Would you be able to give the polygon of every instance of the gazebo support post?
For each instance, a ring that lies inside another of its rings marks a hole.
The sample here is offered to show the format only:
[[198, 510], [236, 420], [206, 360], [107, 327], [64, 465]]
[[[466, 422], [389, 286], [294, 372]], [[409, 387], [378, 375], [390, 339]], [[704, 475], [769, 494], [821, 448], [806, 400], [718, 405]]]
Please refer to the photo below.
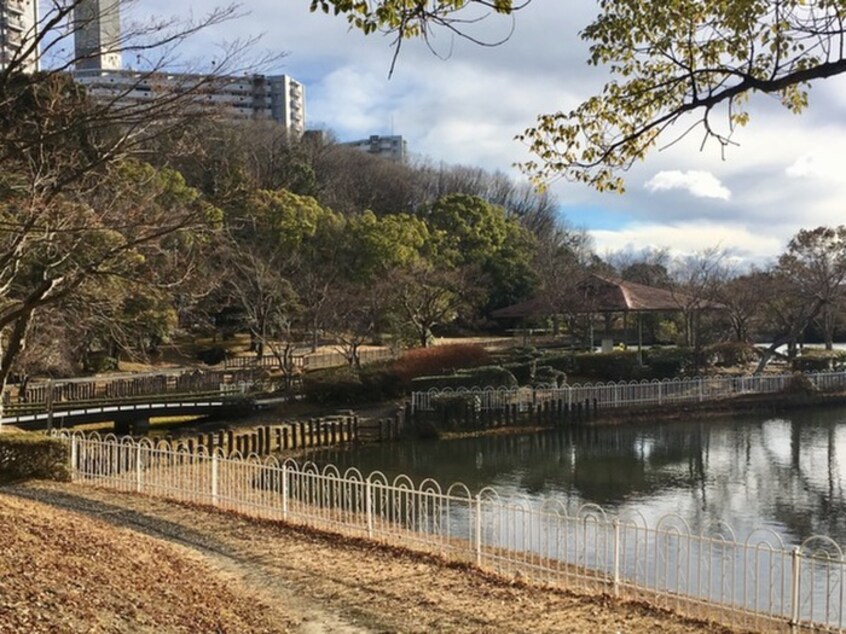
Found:
[[641, 367], [643, 366], [643, 354], [642, 349], [643, 341], [642, 312], [637, 312], [637, 318], [638, 340], [638, 362]]
[[604, 353], [612, 352], [614, 347], [613, 338], [611, 331], [611, 312], [603, 312], [604, 322], [604, 331], [602, 339], [601, 351]]

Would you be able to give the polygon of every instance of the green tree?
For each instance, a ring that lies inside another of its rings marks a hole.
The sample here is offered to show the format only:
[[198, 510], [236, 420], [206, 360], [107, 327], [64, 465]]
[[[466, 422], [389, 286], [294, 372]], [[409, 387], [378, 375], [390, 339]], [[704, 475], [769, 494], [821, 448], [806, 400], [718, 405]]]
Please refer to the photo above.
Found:
[[293, 371], [294, 325], [309, 310], [302, 301], [305, 296], [312, 308], [322, 301], [316, 289], [307, 286], [316, 281], [312, 274], [316, 269], [333, 276], [335, 270], [328, 259], [326, 250], [338, 240], [341, 218], [312, 198], [285, 191], [256, 190], [244, 194], [227, 209], [224, 243], [218, 255], [216, 267], [227, 290], [226, 304], [238, 308], [251, 335], [253, 350], [261, 357], [267, 350], [279, 359], [281, 368]]
[[517, 218], [508, 216], [502, 208], [491, 204], [481, 198], [464, 194], [451, 194], [441, 198], [418, 214], [425, 220], [431, 235], [430, 257], [441, 267], [452, 268], [471, 267], [480, 273], [488, 290], [488, 298], [485, 308], [489, 310], [513, 303], [531, 294], [537, 282], [532, 266], [536, 242], [533, 235], [521, 226]]
[[[621, 173], [661, 143], [671, 142], [699, 125], [704, 141], [713, 140], [723, 149], [732, 143], [736, 127], [745, 125], [750, 117], [745, 104], [753, 93], [774, 94], [793, 113], [807, 108], [810, 83], [846, 72], [846, 35], [842, 0], [598, 0], [600, 14], [580, 34], [590, 45], [589, 64], [607, 66], [612, 77], [600, 92], [571, 110], [539, 115], [537, 124], [520, 136], [536, 158], [523, 167], [539, 181], [559, 176], [586, 183], [598, 189], [623, 191]], [[482, 8], [509, 15], [526, 4], [511, 0], [454, 0], [432, 3], [421, 0], [382, 0], [362, 3], [345, 0], [313, 0], [310, 8], [346, 14], [352, 26], [368, 33], [381, 30], [395, 36], [395, 56], [406, 37], [428, 38], [433, 28], [443, 28], [463, 34]], [[679, 123], [685, 128], [667, 140], [665, 134]]]

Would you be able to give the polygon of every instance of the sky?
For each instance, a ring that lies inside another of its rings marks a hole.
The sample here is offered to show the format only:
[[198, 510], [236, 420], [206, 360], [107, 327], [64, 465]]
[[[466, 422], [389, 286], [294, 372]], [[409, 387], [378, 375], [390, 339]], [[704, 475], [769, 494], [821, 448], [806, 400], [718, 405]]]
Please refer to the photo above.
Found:
[[[242, 5], [243, 16], [221, 27], [204, 32], [187, 45], [186, 54], [206, 61], [223, 43], [262, 34], [257, 50], [286, 54], [267, 71], [290, 75], [305, 84], [307, 127], [331, 130], [339, 140], [354, 140], [374, 134], [402, 134], [415, 159], [483, 167], [525, 179], [513, 165], [530, 157], [524, 146], [513, 138], [534, 122], [538, 114], [570, 109], [597, 92], [609, 78], [607, 68], [586, 65], [587, 46], [578, 36], [598, 12], [596, 0], [535, 0], [513, 19], [496, 15], [472, 27], [476, 36], [491, 42], [511, 36], [498, 47], [482, 47], [439, 32], [433, 42], [434, 53], [419, 41], [405, 43], [392, 78], [388, 76], [392, 55], [389, 38], [350, 31], [343, 17], [309, 13], [309, 0], [250, 0]], [[701, 136], [693, 135], [649, 157], [625, 174], [627, 191], [622, 195], [596, 192], [582, 184], [559, 181], [552, 184], [563, 219], [590, 232], [600, 256], [618, 250], [666, 247], [681, 255], [717, 246], [741, 262], [763, 264], [777, 257], [797, 229], [844, 223], [846, 124], [846, 78], [834, 77], [812, 87], [809, 109], [801, 115], [790, 114], [772, 96], [756, 95], [748, 106], [752, 121], [734, 137], [737, 144], [723, 154], [714, 142], [701, 149]], [[140, 0], [137, 9], [159, 15], [173, 15], [175, 4], [161, 0]], [[220, 4], [213, 0], [199, 0], [189, 3], [196, 16]]]

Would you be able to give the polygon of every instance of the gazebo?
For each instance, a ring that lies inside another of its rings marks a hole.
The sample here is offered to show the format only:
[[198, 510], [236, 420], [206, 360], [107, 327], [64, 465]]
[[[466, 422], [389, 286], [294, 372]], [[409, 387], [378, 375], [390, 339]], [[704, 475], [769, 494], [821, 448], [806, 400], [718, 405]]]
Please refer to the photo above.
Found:
[[[612, 315], [622, 313], [624, 321], [624, 330], [627, 330], [628, 315], [633, 314], [637, 317], [638, 333], [638, 353], [642, 348], [642, 315], [646, 313], [681, 312], [687, 310], [720, 309], [723, 305], [695, 298], [681, 293], [597, 274], [590, 274], [574, 286], [574, 291], [567, 301], [568, 311], [577, 314], [604, 314], [606, 327], [602, 342], [602, 351], [610, 351], [613, 347], [613, 340], [610, 333], [610, 322]], [[520, 319], [552, 316], [563, 311], [546, 298], [537, 297], [493, 311], [492, 317], [496, 319]]]

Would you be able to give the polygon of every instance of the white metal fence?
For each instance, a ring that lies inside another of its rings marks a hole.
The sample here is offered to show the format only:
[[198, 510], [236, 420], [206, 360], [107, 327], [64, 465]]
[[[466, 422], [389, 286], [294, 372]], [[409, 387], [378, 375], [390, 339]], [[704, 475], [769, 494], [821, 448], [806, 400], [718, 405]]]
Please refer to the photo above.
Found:
[[651, 527], [642, 516], [615, 517], [592, 503], [572, 510], [553, 498], [539, 504], [522, 497], [502, 497], [490, 487], [476, 493], [459, 483], [445, 488], [431, 478], [418, 483], [403, 475], [390, 479], [378, 471], [366, 477], [354, 468], [341, 473], [335, 467], [276, 460], [175, 449], [167, 443], [61, 433], [70, 445], [73, 479], [80, 482], [221, 508], [260, 518], [281, 520], [440, 554], [450, 559], [474, 563], [485, 568], [567, 587], [649, 600], [661, 606], [739, 626], [771, 631], [796, 627], [844, 631], [844, 555], [839, 545], [827, 537], [812, 537], [795, 546], [787, 546], [775, 532], [765, 528], [740, 537], [724, 524], [695, 530], [680, 516], [666, 515]]
[[[472, 399], [476, 408], [483, 411], [498, 410], [514, 406], [523, 411], [548, 401], [559, 401], [571, 405], [588, 401], [600, 408], [620, 408], [709, 401], [749, 394], [777, 393], [786, 390], [794, 379], [795, 374], [786, 373], [773, 375], [725, 376], [681, 378], [662, 380], [566, 385], [554, 388], [503, 388], [485, 387], [432, 389], [426, 392], [413, 392], [411, 401], [414, 412], [435, 411], [439, 401], [463, 395]], [[846, 389], [846, 372], [820, 372], [803, 375], [820, 391]]]
[[[340, 351], [327, 350], [313, 353], [298, 353], [292, 359], [294, 368], [298, 370], [311, 370], [324, 369], [344, 366], [349, 364], [347, 357]], [[275, 356], [269, 354], [262, 357], [250, 356], [241, 356], [227, 358], [224, 363], [224, 368], [252, 368], [256, 367], [269, 368], [280, 368], [280, 360]], [[386, 348], [370, 348], [358, 351], [359, 363], [366, 364], [390, 360], [396, 358], [397, 354], [393, 350]]]

